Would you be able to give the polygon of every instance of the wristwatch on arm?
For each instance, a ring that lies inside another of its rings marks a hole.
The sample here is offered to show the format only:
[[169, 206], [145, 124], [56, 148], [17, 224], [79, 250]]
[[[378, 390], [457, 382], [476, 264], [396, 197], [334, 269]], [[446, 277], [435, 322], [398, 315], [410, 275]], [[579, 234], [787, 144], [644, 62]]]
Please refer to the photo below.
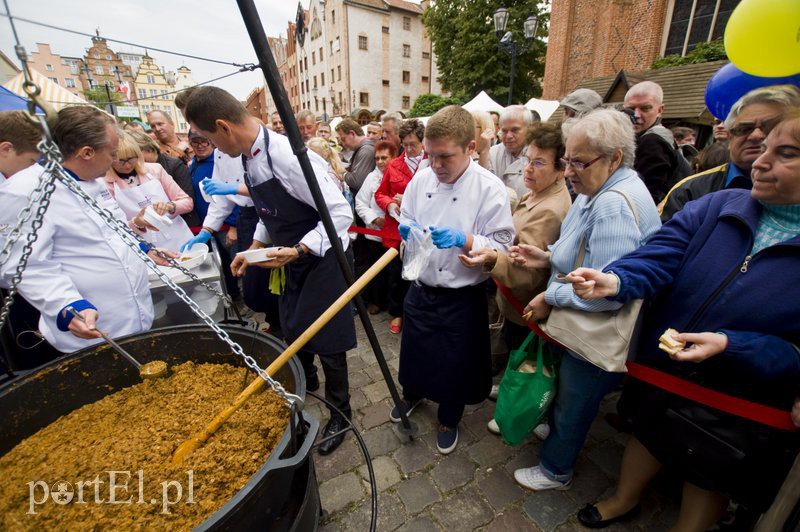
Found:
[[301, 258], [308, 253], [305, 249], [301, 243], [299, 243], [293, 246], [296, 251], [298, 254], [298, 258]]

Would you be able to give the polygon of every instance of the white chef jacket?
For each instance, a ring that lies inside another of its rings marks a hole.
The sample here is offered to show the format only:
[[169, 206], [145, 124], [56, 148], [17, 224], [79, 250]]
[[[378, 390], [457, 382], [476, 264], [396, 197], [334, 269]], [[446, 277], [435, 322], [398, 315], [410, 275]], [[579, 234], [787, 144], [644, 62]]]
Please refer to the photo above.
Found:
[[[57, 328], [57, 315], [64, 307], [85, 300], [97, 307], [99, 315], [97, 326], [114, 338], [149, 330], [153, 320], [153, 308], [148, 283], [147, 268], [131, 249], [79, 198], [58, 181], [18, 288], [21, 295], [41, 312], [39, 329], [52, 346], [62, 352], [71, 352], [104, 341], [100, 339], [84, 340]], [[0, 197], [0, 228], [11, 226], [0, 230], [0, 244], [7, 238], [19, 212], [38, 183], [38, 178], [29, 178], [20, 172], [4, 185]], [[103, 178], [87, 181], [77, 180], [82, 189], [102, 206], [125, 222], [124, 214], [108, 191]], [[24, 242], [22, 238], [13, 247], [10, 259], [0, 270], [4, 283], [10, 283], [20, 259]]]
[[[273, 178], [277, 178], [288, 194], [298, 200], [316, 209], [311, 193], [301, 170], [299, 162], [293, 152], [288, 138], [262, 127], [250, 150], [250, 156], [246, 162], [251, 186], [256, 186]], [[326, 161], [311, 150], [307, 153], [332, 219], [335, 228], [345, 250], [350, 242], [347, 230], [353, 222], [352, 209], [340, 190], [327, 178]], [[332, 247], [321, 221], [300, 240], [314, 255], [323, 256]], [[263, 222], [259, 221], [253, 240], [265, 243], [269, 242]], [[268, 163], [264, 137], [265, 131], [268, 131], [270, 144], [269, 151], [275, 171], [277, 175], [273, 175]]]
[[[426, 229], [430, 226], [448, 226], [473, 235], [473, 249], [488, 247], [505, 252], [512, 243], [515, 235], [506, 187], [499, 178], [473, 161], [470, 166], [454, 184], [441, 184], [432, 169], [427, 168], [415, 175], [405, 190], [401, 207], [401, 224], [408, 225], [415, 222]], [[468, 268], [459, 261], [458, 255], [466, 252], [463, 248], [454, 247], [447, 249], [435, 249], [430, 256], [429, 263], [418, 278], [420, 282], [429, 286], [456, 288], [478, 284], [488, 278], [481, 268]]]
[[[247, 196], [235, 194], [236, 195], [214, 195], [209, 205], [207, 213], [201, 225], [218, 232], [227, 218], [236, 206], [247, 207], [253, 207], [253, 201]], [[216, 148], [213, 155], [214, 161], [212, 179], [230, 183], [244, 183], [244, 170], [240, 157], [231, 157]]]
[[[386, 214], [378, 205], [375, 199], [375, 193], [382, 180], [383, 174], [377, 166], [365, 179], [355, 199], [355, 208], [358, 215], [368, 228], [376, 230], [381, 230], [381, 228], [372, 222], [377, 218], [386, 216]], [[381, 237], [369, 235], [365, 235], [365, 239], [381, 242]]]

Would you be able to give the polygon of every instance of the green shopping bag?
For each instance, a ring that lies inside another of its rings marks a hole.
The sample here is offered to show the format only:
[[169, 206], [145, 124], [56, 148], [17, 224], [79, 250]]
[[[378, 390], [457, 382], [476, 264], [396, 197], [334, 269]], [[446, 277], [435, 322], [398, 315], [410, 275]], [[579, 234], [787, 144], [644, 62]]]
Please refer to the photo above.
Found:
[[494, 418], [500, 428], [503, 440], [514, 447], [522, 442], [529, 432], [543, 420], [555, 395], [556, 389], [556, 379], [559, 357], [548, 344], [531, 332], [519, 348], [511, 352], [506, 371], [500, 383]]

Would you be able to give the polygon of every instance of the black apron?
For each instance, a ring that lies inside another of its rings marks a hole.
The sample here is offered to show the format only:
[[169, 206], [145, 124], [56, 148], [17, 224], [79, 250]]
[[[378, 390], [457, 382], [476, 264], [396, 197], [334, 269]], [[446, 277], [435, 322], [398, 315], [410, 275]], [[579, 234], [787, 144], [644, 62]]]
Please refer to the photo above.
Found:
[[[346, 290], [347, 284], [335, 258], [333, 249], [329, 249], [323, 258], [308, 254], [285, 266], [286, 285], [279, 301], [281, 329], [288, 342], [294, 341]], [[320, 222], [317, 210], [291, 196], [276, 177], [269, 150], [269, 134], [264, 129], [265, 153], [273, 178], [252, 187], [245, 163], [245, 182], [260, 218], [276, 246], [290, 247], [296, 244]], [[349, 304], [333, 317], [306, 345], [303, 350], [323, 355], [343, 352], [356, 347], [355, 324]]]
[[486, 290], [483, 283], [456, 289], [430, 287], [412, 282], [404, 303], [403, 329], [400, 355], [399, 380], [407, 397], [426, 398], [438, 403], [449, 403], [477, 404], [486, 399], [491, 389], [491, 363]]

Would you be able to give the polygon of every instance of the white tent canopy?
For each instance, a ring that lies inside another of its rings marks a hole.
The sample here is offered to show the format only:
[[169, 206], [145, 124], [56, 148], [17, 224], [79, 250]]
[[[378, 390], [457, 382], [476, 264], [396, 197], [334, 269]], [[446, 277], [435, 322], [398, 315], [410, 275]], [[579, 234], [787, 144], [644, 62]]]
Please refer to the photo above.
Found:
[[544, 100], [535, 98], [531, 98], [524, 106], [528, 109], [538, 112], [543, 122], [548, 120], [551, 115], [555, 112], [559, 105], [559, 101], [555, 100]]
[[[30, 69], [32, 81], [40, 87], [41, 91], [41, 99], [45, 102], [49, 104], [57, 111], [67, 106], [76, 105], [91, 105], [87, 101], [73, 94], [50, 80], [38, 71]], [[5, 88], [23, 97], [28, 98], [22, 87], [25, 80], [23, 73], [20, 73], [3, 85]]]
[[504, 108], [504, 107], [492, 99], [485, 91], [482, 91], [470, 101], [461, 106], [468, 111], [484, 111], [488, 112], [490, 111], [501, 112]]

